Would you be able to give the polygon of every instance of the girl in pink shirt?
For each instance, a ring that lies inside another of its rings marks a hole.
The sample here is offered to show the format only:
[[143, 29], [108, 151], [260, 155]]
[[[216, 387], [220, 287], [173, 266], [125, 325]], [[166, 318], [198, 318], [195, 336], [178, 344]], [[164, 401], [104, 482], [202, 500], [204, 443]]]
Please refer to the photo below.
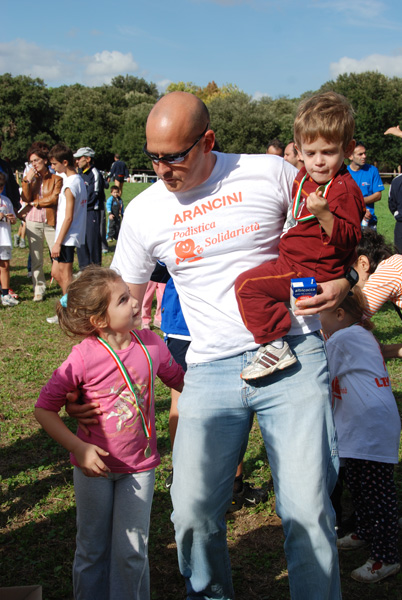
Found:
[[[168, 387], [182, 391], [184, 371], [172, 358], [163, 341], [149, 330], [139, 332], [134, 329], [141, 324], [140, 307], [119, 275], [112, 270], [92, 265], [84, 270], [79, 278], [72, 282], [57, 308], [60, 326], [69, 335], [85, 338], [72, 351], [66, 361], [57, 369], [42, 390], [35, 406], [35, 416], [44, 429], [68, 451], [74, 467], [74, 484], [77, 507], [77, 545], [73, 568], [74, 600], [93, 598], [99, 600], [149, 600], [148, 538], [150, 513], [155, 479], [154, 471], [160, 460], [156, 444], [154, 402], [154, 379], [157, 374]], [[83, 403], [98, 402], [101, 413], [98, 424], [89, 425], [86, 432], [80, 429], [74, 435], [57, 414], [66, 403], [66, 394], [78, 389]]]

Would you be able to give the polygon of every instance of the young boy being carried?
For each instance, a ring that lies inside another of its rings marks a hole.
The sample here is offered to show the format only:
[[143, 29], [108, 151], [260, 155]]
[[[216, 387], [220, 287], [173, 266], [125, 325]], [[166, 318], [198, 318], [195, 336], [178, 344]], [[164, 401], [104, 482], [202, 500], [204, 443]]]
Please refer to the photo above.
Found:
[[1, 294], [1, 301], [3, 306], [15, 306], [20, 302], [10, 295], [9, 286], [10, 288], [10, 263], [12, 251], [11, 225], [16, 223], [16, 218], [11, 200], [7, 196], [3, 195], [4, 188], [6, 183], [6, 177], [4, 173], [0, 172], [0, 272]]
[[286, 368], [298, 361], [283, 338], [291, 328], [291, 319], [285, 302], [289, 302], [291, 278], [315, 277], [318, 283], [343, 277], [348, 268], [355, 260], [355, 248], [361, 236], [360, 222], [366, 209], [361, 192], [350, 176], [343, 160], [352, 153], [356, 142], [353, 138], [355, 125], [353, 110], [346, 98], [334, 92], [324, 92], [313, 96], [299, 105], [294, 124], [294, 138], [299, 155], [305, 165], [297, 175], [293, 189], [293, 205], [292, 214], [296, 224], [282, 235], [279, 246], [279, 259], [265, 263], [240, 275], [235, 282], [236, 297], [242, 319], [260, 346], [252, 362], [243, 369], [241, 377], [247, 380], [253, 380]]

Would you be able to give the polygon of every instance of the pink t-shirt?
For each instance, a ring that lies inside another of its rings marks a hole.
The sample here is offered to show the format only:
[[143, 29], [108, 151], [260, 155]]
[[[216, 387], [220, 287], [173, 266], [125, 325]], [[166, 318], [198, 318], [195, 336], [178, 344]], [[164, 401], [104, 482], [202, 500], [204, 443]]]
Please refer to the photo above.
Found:
[[[160, 462], [156, 443], [154, 401], [150, 415], [149, 380], [149, 363], [140, 344], [134, 339], [127, 348], [116, 352], [127, 370], [148, 423], [150, 416], [152, 433], [150, 443], [151, 454], [147, 459], [144, 454], [147, 443], [140, 416], [135, 405], [131, 401], [131, 395], [113, 359], [104, 347], [93, 336], [74, 346], [66, 361], [53, 373], [51, 379], [42, 389], [35, 406], [57, 412], [65, 405], [67, 392], [80, 388], [83, 403], [97, 401], [103, 414], [98, 417], [99, 424], [88, 426], [90, 436], [85, 435], [81, 429], [77, 429], [77, 436], [83, 441], [97, 445], [111, 453], [102, 459], [112, 472], [120, 473], [139, 472], [155, 468]], [[183, 379], [184, 373], [182, 368], [175, 362], [163, 341], [155, 334], [147, 329], [137, 333], [145, 345], [152, 360], [154, 378], [156, 374], [169, 387], [178, 385]], [[79, 466], [75, 458], [71, 453], [70, 457], [72, 464]]]

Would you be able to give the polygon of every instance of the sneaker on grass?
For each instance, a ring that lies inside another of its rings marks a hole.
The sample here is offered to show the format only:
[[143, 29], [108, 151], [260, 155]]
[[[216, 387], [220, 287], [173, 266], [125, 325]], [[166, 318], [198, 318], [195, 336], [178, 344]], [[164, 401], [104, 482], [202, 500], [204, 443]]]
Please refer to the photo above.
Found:
[[19, 301], [11, 296], [12, 295], [8, 294], [3, 296], [1, 296], [3, 306], [15, 306], [19, 304]]
[[287, 342], [283, 342], [282, 348], [277, 348], [271, 344], [261, 345], [258, 349], [251, 363], [244, 368], [241, 374], [241, 378], [247, 380], [255, 379], [267, 376], [276, 371], [285, 369], [293, 364], [297, 362], [297, 358], [292, 353]]
[[372, 559], [368, 559], [364, 565], [352, 571], [351, 576], [354, 580], [364, 583], [375, 583], [384, 579], [389, 576], [397, 574], [400, 570], [400, 563], [389, 564], [381, 561], [375, 561]]

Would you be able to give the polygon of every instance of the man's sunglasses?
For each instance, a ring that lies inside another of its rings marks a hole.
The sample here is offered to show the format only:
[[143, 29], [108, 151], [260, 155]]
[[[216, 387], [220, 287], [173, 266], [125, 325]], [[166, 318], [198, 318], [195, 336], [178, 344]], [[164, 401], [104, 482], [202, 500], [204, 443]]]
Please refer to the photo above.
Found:
[[148, 152], [146, 143], [144, 144], [143, 151], [151, 160], [153, 162], [157, 164], [161, 161], [165, 163], [172, 164], [176, 164], [181, 163], [190, 152], [197, 144], [200, 141], [207, 131], [209, 127], [209, 123], [208, 122], [204, 130], [194, 143], [186, 150], [180, 153], [161, 156], [156, 155]]

